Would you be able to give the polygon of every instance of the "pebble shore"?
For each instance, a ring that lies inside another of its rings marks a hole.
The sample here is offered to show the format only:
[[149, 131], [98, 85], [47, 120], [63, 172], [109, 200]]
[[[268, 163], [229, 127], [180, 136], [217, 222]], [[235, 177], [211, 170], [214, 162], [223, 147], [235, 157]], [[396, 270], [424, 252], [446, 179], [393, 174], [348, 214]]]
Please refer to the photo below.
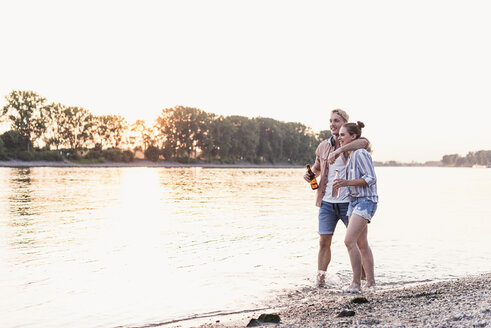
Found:
[[[365, 291], [361, 294], [344, 294], [340, 291], [329, 288], [308, 287], [282, 295], [276, 299], [277, 304], [271, 310], [254, 313], [248, 313], [233, 319], [224, 317], [210, 318], [208, 323], [194, 326], [201, 328], [227, 328], [246, 327], [252, 318], [258, 318], [259, 314], [276, 312], [282, 320], [279, 324], [265, 323], [260, 324], [261, 327], [295, 328], [334, 327], [491, 327], [491, 273], [483, 275], [389, 290], [381, 290]], [[172, 327], [190, 327], [182, 324]], [[352, 302], [357, 298], [360, 303]]]

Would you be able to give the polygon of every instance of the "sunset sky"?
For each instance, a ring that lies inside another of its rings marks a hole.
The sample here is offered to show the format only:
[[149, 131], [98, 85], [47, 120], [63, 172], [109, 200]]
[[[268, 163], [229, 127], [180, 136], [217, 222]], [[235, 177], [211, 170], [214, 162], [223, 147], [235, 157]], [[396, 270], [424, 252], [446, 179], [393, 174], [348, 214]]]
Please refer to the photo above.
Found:
[[195, 107], [215, 114], [271, 117], [278, 120], [301, 122], [317, 131], [329, 128], [329, 110], [341, 107], [350, 113], [352, 120], [362, 120], [366, 126], [364, 133], [374, 145], [373, 159], [379, 161], [396, 160], [404, 162], [438, 160], [445, 154], [491, 149], [490, 125], [491, 121], [491, 55], [489, 5], [487, 1], [267, 1], [41, 1], [20, 1], [0, 1], [0, 107], [6, 103], [4, 98], [11, 90], [32, 90], [52, 101], [86, 108], [95, 114], [121, 114], [131, 122], [137, 119], [153, 120], [163, 108], [179, 105]]

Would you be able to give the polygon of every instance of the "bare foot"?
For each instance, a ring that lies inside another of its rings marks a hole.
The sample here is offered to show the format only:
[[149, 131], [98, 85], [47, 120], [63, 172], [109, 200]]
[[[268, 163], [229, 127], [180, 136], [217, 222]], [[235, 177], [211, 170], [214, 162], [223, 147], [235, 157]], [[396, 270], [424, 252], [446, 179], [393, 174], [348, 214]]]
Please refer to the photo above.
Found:
[[317, 274], [317, 286], [319, 287], [323, 287], [325, 285], [325, 281], [326, 271], [319, 270]]
[[342, 291], [345, 293], [361, 293], [361, 289], [359, 284], [353, 283], [349, 286], [347, 287]]

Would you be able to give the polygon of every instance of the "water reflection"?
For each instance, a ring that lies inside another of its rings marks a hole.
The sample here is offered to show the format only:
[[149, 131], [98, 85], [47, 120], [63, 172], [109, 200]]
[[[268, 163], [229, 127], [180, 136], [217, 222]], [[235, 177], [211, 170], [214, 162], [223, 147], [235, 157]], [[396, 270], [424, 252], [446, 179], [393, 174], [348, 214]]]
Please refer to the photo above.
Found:
[[[9, 181], [10, 192], [9, 201], [10, 206], [9, 207], [10, 213], [14, 216], [24, 217], [33, 215], [32, 200], [31, 177], [31, 168], [18, 168], [16, 169], [12, 169]], [[13, 225], [27, 225], [28, 220], [21, 220], [12, 222]]]
[[[0, 315], [3, 327], [30, 326], [70, 327], [140, 325], [216, 310], [235, 310], [253, 307], [254, 300], [266, 299], [273, 291], [309, 283], [315, 269], [317, 247], [315, 195], [302, 178], [303, 169], [284, 170], [168, 168], [35, 168], [31, 169], [0, 169], [0, 214]], [[484, 259], [489, 259], [489, 210], [482, 205], [490, 191], [490, 171], [407, 169], [403, 171], [382, 167], [377, 173], [380, 180], [381, 205], [370, 231], [370, 237], [376, 257], [379, 282], [386, 285], [456, 276], [487, 270]], [[339, 226], [333, 241], [333, 257], [329, 272], [341, 283], [350, 277], [349, 263], [343, 242], [344, 226]], [[409, 181], [432, 179], [432, 196], [422, 200], [418, 193], [422, 185], [397, 183], [402, 175]], [[471, 212], [474, 218], [462, 225], [460, 219]], [[466, 193], [454, 194], [456, 180]], [[401, 198], [406, 204], [413, 204], [401, 212]], [[464, 228], [467, 234], [457, 234]]]

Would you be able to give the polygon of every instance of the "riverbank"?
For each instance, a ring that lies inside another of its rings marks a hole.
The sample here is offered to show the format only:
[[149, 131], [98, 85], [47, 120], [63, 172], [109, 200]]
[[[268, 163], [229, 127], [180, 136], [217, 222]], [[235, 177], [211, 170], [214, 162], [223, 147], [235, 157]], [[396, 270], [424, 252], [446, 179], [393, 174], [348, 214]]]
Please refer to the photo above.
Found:
[[[281, 319], [280, 324], [264, 323], [258, 322], [259, 326], [286, 328], [342, 327], [485, 327], [491, 325], [491, 272], [480, 276], [463, 278], [449, 281], [431, 283], [399, 289], [367, 291], [360, 295], [344, 294], [338, 290], [310, 287], [288, 293], [279, 297], [269, 304], [275, 304], [274, 308], [237, 314], [217, 316], [211, 316], [200, 321], [182, 321], [178, 323], [158, 325], [160, 327], [173, 328], [182, 327], [219, 328], [246, 327], [252, 319], [257, 319], [261, 313], [277, 313]], [[357, 298], [361, 303], [352, 302]]]
[[107, 161], [103, 163], [79, 163], [68, 161], [61, 162], [49, 161], [27, 161], [12, 160], [8, 161], [0, 161], [0, 167], [24, 168], [33, 167], [86, 167], [95, 168], [102, 167], [100, 168], [119, 167], [155, 167], [172, 168], [191, 167], [214, 168], [303, 168], [303, 165], [285, 163], [271, 164], [266, 163], [260, 164], [255, 164], [246, 162], [242, 162], [233, 164], [207, 163], [204, 162], [189, 164], [167, 161], [161, 161], [155, 162], [144, 160], [137, 160], [128, 163], [120, 162], [113, 162]]

